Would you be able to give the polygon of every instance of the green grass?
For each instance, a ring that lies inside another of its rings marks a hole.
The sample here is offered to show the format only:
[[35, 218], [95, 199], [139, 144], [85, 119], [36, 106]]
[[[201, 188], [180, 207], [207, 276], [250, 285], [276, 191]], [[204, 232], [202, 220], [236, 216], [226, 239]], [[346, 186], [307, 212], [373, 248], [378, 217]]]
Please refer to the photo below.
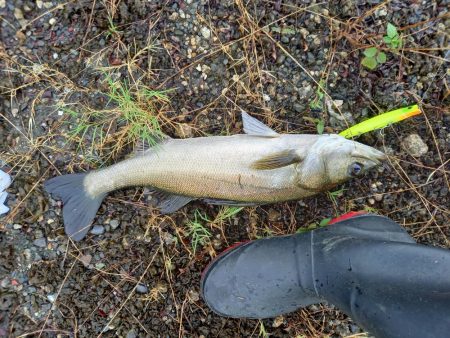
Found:
[[195, 253], [199, 246], [203, 246], [209, 243], [212, 236], [211, 232], [205, 227], [205, 224], [209, 224], [211, 226], [218, 226], [222, 225], [225, 221], [239, 213], [244, 207], [230, 207], [226, 206], [221, 208], [216, 217], [212, 220], [207, 217], [206, 214], [202, 214], [197, 208], [194, 213], [194, 219], [189, 221], [187, 224], [187, 236], [191, 238], [191, 245], [194, 252]]
[[107, 37], [112, 36], [119, 36], [119, 35], [121, 32], [115, 24], [112, 17], [108, 15], [108, 30], [106, 34]]
[[156, 113], [157, 109], [155, 106], [155, 102], [169, 103], [169, 99], [167, 95], [168, 91], [155, 91], [145, 86], [141, 86], [137, 88], [133, 88], [125, 82], [115, 81], [108, 75], [106, 79], [109, 90], [107, 94], [111, 102], [117, 106], [121, 113], [118, 118], [118, 123], [128, 126], [128, 133], [127, 137], [131, 140], [141, 139], [151, 145], [155, 145], [160, 138], [164, 136], [161, 131], [157, 117], [151, 113]]
[[190, 220], [187, 224], [188, 229], [187, 232], [187, 236], [191, 238], [191, 244], [194, 254], [199, 246], [203, 246], [209, 242], [212, 235], [209, 230], [205, 228], [204, 223], [205, 222], [209, 223], [210, 221], [207, 216], [203, 214], [197, 209], [194, 213], [194, 220]]
[[244, 209], [243, 207], [231, 207], [225, 206], [220, 210], [215, 219], [212, 223], [216, 223], [224, 221], [234, 216]]
[[337, 198], [342, 196], [344, 191], [347, 190], [343, 188], [332, 192], [327, 192], [327, 194], [329, 198], [332, 202], [335, 207], [337, 208], [338, 206]]
[[115, 80], [110, 73], [104, 73], [104, 83], [107, 90], [101, 92], [108, 100], [105, 106], [109, 109], [97, 110], [84, 106], [80, 109], [62, 108], [69, 115], [69, 130], [68, 135], [70, 140], [78, 145], [78, 149], [88, 158], [97, 158], [97, 162], [100, 163], [105, 154], [116, 154], [126, 145], [135, 143], [140, 140], [153, 147], [164, 135], [161, 130], [158, 115], [164, 105], [169, 103], [168, 91], [156, 91], [140, 83], [131, 85], [125, 81]]
[[322, 88], [325, 88], [326, 83], [324, 79], [321, 79], [319, 82], [320, 86], [317, 87], [316, 92], [315, 98], [309, 104], [311, 109], [322, 109], [323, 107], [323, 102], [324, 94], [325, 94]]
[[264, 324], [262, 320], [259, 320], [259, 337], [266, 338], [270, 337], [269, 336], [269, 335], [266, 330]]

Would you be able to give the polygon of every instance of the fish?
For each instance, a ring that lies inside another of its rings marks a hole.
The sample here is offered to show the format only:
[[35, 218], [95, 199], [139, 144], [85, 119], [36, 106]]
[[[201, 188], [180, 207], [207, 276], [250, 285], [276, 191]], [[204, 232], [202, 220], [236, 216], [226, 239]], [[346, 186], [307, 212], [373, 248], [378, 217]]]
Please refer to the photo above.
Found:
[[201, 200], [211, 204], [237, 206], [254, 206], [301, 199], [325, 191], [350, 179], [362, 176], [367, 171], [381, 164], [387, 158], [384, 153], [374, 148], [335, 134], [280, 134], [247, 113], [242, 112], [244, 134], [176, 139], [166, 137], [153, 146], [141, 142], [133, 156], [107, 167], [85, 173], [69, 174], [55, 177], [44, 182], [44, 189], [53, 196], [63, 201], [63, 219], [66, 234], [77, 242], [86, 236], [103, 200], [108, 193], [122, 188], [138, 186], [148, 187], [158, 200], [157, 206], [162, 214], [166, 214], [175, 212], [193, 200]]

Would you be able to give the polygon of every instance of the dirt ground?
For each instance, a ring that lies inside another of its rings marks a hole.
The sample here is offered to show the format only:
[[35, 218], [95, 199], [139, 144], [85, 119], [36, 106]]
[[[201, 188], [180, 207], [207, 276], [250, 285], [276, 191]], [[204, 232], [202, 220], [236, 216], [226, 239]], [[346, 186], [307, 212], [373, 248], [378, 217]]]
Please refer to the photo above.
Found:
[[[366, 336], [353, 321], [330, 304], [317, 304], [282, 317], [261, 321], [223, 318], [211, 312], [199, 295], [200, 274], [214, 256], [236, 241], [293, 233], [318, 221], [352, 210], [365, 210], [388, 216], [402, 224], [419, 243], [450, 248], [449, 210], [450, 144], [448, 41], [450, 22], [448, 1], [324, 1], [166, 0], [13, 1], [0, 0], [0, 166], [13, 176], [7, 203], [11, 211], [0, 219], [0, 336], [99, 337], [229, 337], [233, 336], [316, 337]], [[417, 102], [424, 114], [357, 139], [389, 154], [388, 164], [334, 190], [300, 201], [233, 211], [197, 201], [169, 216], [161, 216], [149, 203], [143, 187], [117, 191], [107, 196], [95, 219], [94, 233], [79, 243], [69, 242], [64, 233], [60, 201], [49, 199], [41, 183], [52, 176], [104, 167], [128, 156], [143, 129], [132, 129], [141, 122], [123, 118], [127, 109], [150, 118], [163, 132], [175, 138], [242, 133], [240, 110], [245, 110], [281, 133], [297, 133], [340, 132], [350, 125], [378, 113]], [[361, 65], [364, 50], [373, 46], [388, 57], [372, 71]], [[403, 45], [394, 49], [383, 40], [388, 22], [396, 26]], [[113, 88], [126, 88], [131, 94], [128, 98], [110, 99]]]

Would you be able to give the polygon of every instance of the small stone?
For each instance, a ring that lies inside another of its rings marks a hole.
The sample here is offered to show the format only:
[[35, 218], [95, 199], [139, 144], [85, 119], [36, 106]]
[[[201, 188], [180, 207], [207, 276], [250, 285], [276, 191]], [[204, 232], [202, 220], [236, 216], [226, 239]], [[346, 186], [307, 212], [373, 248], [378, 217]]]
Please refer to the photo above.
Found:
[[374, 205], [375, 204], [375, 200], [373, 198], [369, 198], [368, 201], [368, 202], [370, 205]]
[[380, 9], [376, 11], [375, 10], [375, 15], [378, 17], [386, 16], [387, 14], [387, 9], [384, 7]]
[[146, 285], [139, 283], [136, 287], [136, 292], [142, 294], [144, 294], [148, 292], [148, 287]]
[[418, 134], [411, 134], [403, 139], [402, 144], [403, 148], [411, 155], [414, 157], [419, 157], [426, 154], [428, 151], [428, 147], [427, 145]]
[[53, 55], [53, 59], [57, 59], [58, 57], [58, 53], [54, 52], [56, 53], [53, 53], [52, 57]]
[[58, 110], [58, 116], [62, 116], [64, 113], [64, 111], [62, 110]]
[[49, 294], [48, 296], [47, 294], [47, 299], [52, 303], [54, 303], [55, 302], [57, 298], [56, 294]]
[[120, 223], [119, 222], [117, 219], [112, 219], [114, 220], [111, 220], [109, 224], [112, 230], [113, 228], [113, 230], [116, 229], [118, 227]]
[[180, 123], [177, 127], [176, 129], [176, 133], [178, 137], [183, 138], [191, 138], [193, 135], [193, 128], [188, 124], [184, 123]]
[[47, 242], [45, 238], [43, 237], [41, 238], [37, 238], [39, 239], [34, 240], [33, 244], [38, 247], [43, 248], [45, 248], [47, 244]]
[[103, 226], [99, 225], [95, 225], [90, 232], [92, 233], [90, 234], [96, 235], [100, 235], [104, 233], [105, 232], [105, 228]]
[[375, 194], [374, 197], [375, 200], [379, 202], [383, 200], [383, 194]]
[[49, 21], [49, 22], [50, 25], [54, 25], [56, 23], [56, 19], [55, 18], [51, 18]]
[[308, 30], [303, 27], [299, 29], [300, 33], [304, 39], [310, 34]]
[[179, 15], [177, 12], [173, 12], [169, 17], [169, 20], [174, 21], [176, 21], [178, 19]]
[[23, 13], [21, 9], [17, 7], [15, 7], [14, 11], [14, 15], [17, 20], [21, 20], [24, 19]]
[[16, 230], [23, 228], [22, 227], [22, 225], [20, 224], [13, 224], [13, 229]]
[[88, 267], [92, 259], [92, 256], [88, 254], [86, 255], [84, 255], [80, 257], [80, 260], [85, 267]]
[[283, 316], [279, 316], [275, 318], [273, 322], [272, 327], [276, 328], [280, 326], [284, 323], [284, 318]]
[[188, 293], [191, 304], [192, 303], [199, 301], [200, 298], [199, 293], [194, 290], [189, 290]]
[[304, 111], [304, 107], [300, 104], [298, 103], [294, 103], [293, 105], [294, 111], [298, 113], [302, 113]]
[[101, 263], [96, 263], [95, 266], [96, 269], [100, 270], [104, 268], [105, 266], [105, 264], [100, 262]]
[[267, 102], [271, 100], [270, 96], [266, 94], [263, 94], [263, 100]]
[[129, 332], [128, 330], [128, 334], [127, 332], [126, 338], [136, 338], [138, 337], [136, 333], [132, 328]]
[[5, 0], [0, 0], [0, 8], [5, 8], [6, 6], [6, 4]]
[[211, 35], [211, 33], [210, 29], [206, 27], [202, 27], [200, 31], [201, 31], [202, 36], [206, 39], [209, 39]]
[[276, 210], [271, 208], [268, 213], [268, 216], [269, 220], [273, 222], [273, 221], [277, 221], [279, 220], [281, 215], [280, 212], [276, 211]]
[[342, 100], [333, 100], [333, 104], [337, 107], [339, 108], [343, 105], [344, 101]]
[[38, 9], [41, 9], [43, 6], [43, 1], [41, 0], [36, 0], [36, 7], [37, 5]]

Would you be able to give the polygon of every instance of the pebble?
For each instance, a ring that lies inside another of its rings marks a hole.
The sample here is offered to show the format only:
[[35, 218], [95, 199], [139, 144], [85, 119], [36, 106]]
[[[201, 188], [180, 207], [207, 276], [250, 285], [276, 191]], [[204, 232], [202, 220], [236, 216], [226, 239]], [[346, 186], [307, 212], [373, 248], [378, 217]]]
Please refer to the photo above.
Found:
[[184, 123], [180, 123], [177, 127], [176, 132], [177, 136], [178, 136], [181, 138], [191, 138], [193, 135], [193, 128], [188, 124]]
[[19, 224], [15, 223], [17, 224], [13, 224], [13, 229], [17, 230], [22, 228], [22, 226], [23, 225]]
[[92, 259], [92, 256], [88, 254], [86, 255], [84, 255], [80, 257], [80, 260], [85, 267], [88, 267]]
[[188, 292], [190, 300], [191, 303], [199, 301], [200, 298], [199, 293], [193, 290], [189, 290]]
[[136, 333], [132, 328], [130, 331], [129, 330], [126, 336], [126, 338], [134, 338], [138, 337]]
[[34, 240], [33, 244], [38, 247], [45, 248], [47, 244], [46, 240], [43, 236], [42, 238], [37, 238], [39, 239]]
[[415, 157], [419, 157], [426, 154], [428, 151], [428, 147], [427, 145], [418, 134], [410, 134], [410, 135], [404, 138], [402, 142], [402, 145], [405, 150], [411, 155]]
[[375, 203], [375, 199], [371, 198], [370, 199], [369, 197], [368, 202], [370, 205], [374, 205]]
[[273, 322], [272, 327], [276, 328], [280, 326], [284, 323], [284, 318], [283, 316], [279, 316], [275, 318]]
[[99, 225], [96, 225], [92, 228], [91, 233], [91, 234], [98, 235], [100, 235], [104, 233], [105, 232], [105, 228], [103, 226]]
[[144, 294], [148, 292], [148, 287], [146, 285], [139, 283], [136, 287], [136, 292], [142, 294]]
[[17, 20], [25, 19], [24, 18], [23, 13], [21, 9], [17, 7], [14, 10], [14, 15]]
[[55, 18], [51, 18], [49, 21], [49, 22], [50, 25], [54, 25], [56, 23], [56, 19]]
[[275, 222], [273, 221], [277, 221], [279, 220], [281, 215], [280, 212], [276, 211], [275, 209], [271, 208], [268, 213], [268, 217], [270, 221]]
[[120, 224], [118, 220], [116, 219], [112, 219], [114, 220], [111, 220], [109, 224], [112, 229], [116, 229], [119, 225]]
[[100, 262], [101, 263], [96, 263], [95, 266], [96, 269], [100, 270], [104, 268], [105, 266], [105, 264]]
[[375, 194], [374, 197], [375, 200], [379, 202], [383, 200], [383, 194]]
[[304, 111], [304, 107], [300, 104], [298, 103], [294, 103], [293, 105], [294, 111], [298, 113], [302, 113]]
[[47, 299], [52, 303], [54, 303], [55, 302], [57, 297], [56, 294], [49, 294], [48, 296], [47, 294]]
[[211, 33], [210, 29], [206, 27], [202, 27], [200, 31], [201, 31], [202, 36], [206, 39], [209, 39], [211, 35]]

